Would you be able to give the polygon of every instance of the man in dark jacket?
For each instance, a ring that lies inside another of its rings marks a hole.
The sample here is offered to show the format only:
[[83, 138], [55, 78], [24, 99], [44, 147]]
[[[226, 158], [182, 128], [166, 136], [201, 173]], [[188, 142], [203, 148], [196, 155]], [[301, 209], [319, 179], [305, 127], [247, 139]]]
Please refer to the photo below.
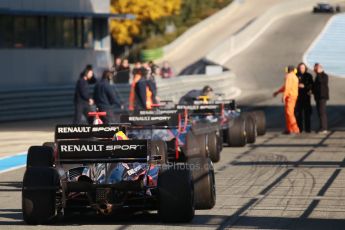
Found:
[[319, 132], [326, 134], [329, 132], [327, 131], [328, 125], [326, 108], [326, 104], [329, 99], [328, 75], [324, 72], [323, 67], [318, 63], [317, 62], [314, 66], [314, 71], [316, 75], [316, 77], [314, 83], [313, 91], [315, 100], [320, 123], [320, 127]]
[[313, 88], [313, 79], [312, 74], [308, 73], [306, 65], [304, 63], [300, 63], [298, 66], [298, 70], [297, 75], [299, 82], [298, 98], [297, 101], [295, 111], [298, 126], [301, 132], [305, 129], [306, 132], [309, 133], [311, 132], [311, 116], [312, 112], [311, 101], [311, 96]]
[[202, 90], [192, 90], [188, 92], [188, 93], [181, 97], [179, 104], [193, 104], [194, 102], [194, 101], [198, 100], [198, 97], [203, 96], [207, 96], [212, 97], [213, 90], [210, 86], [206, 85], [208, 86], [204, 86]]
[[78, 80], [76, 85], [74, 97], [75, 113], [74, 120], [74, 124], [82, 124], [83, 122], [83, 117], [85, 117], [87, 121], [88, 119], [88, 113], [90, 110], [90, 106], [94, 104], [94, 100], [90, 97], [89, 86], [89, 82], [93, 77], [93, 73], [92, 69], [86, 69], [80, 76], [79, 80]]
[[118, 122], [115, 116], [114, 111], [116, 108], [121, 108], [121, 103], [119, 99], [119, 97], [109, 83], [112, 78], [113, 77], [111, 72], [106, 70], [103, 73], [102, 79], [96, 84], [94, 92], [94, 98], [97, 108], [102, 112], [106, 112], [107, 114], [106, 116], [101, 118], [104, 123], [107, 124], [114, 122]]
[[151, 75], [151, 69], [149, 68], [144, 68], [140, 71], [142, 72], [142, 76], [135, 86], [135, 96], [136, 94], [135, 101], [135, 108], [136, 110], [145, 109], [152, 109], [152, 104], [156, 104], [157, 102], [157, 89], [156, 84], [154, 80]]

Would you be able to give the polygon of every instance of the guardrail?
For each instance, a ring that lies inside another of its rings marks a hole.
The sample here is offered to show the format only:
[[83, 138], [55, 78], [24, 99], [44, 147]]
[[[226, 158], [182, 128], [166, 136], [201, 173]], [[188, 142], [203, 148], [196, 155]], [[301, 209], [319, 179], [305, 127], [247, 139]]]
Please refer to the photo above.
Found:
[[[74, 107], [73, 103], [75, 86], [71, 85], [69, 86], [45, 88], [41, 88], [17, 90], [0, 91], [0, 122], [23, 120], [28, 120], [74, 116]], [[161, 99], [170, 100], [177, 102], [184, 94], [193, 89], [200, 89], [206, 85], [210, 85], [216, 93], [223, 93], [226, 97], [231, 98], [238, 96], [241, 92], [239, 89], [233, 86], [234, 74], [230, 72], [225, 72], [218, 75], [198, 75], [178, 77], [170, 79], [157, 79], [158, 94]], [[117, 84], [113, 86], [121, 98], [121, 101], [127, 104], [129, 96], [130, 86], [129, 84]]]
[[[277, 20], [286, 16], [310, 10], [310, 13], [313, 5], [320, 1], [318, 0], [291, 0], [286, 2], [279, 4], [271, 8], [252, 23], [245, 29], [239, 33], [234, 35], [230, 37], [218, 46], [207, 55], [205, 59], [212, 61], [221, 65], [223, 65], [232, 57], [236, 55], [254, 42], [269, 26]], [[329, 2], [335, 3], [344, 1], [338, 0], [330, 0]]]
[[[63, 87], [41, 88], [31, 89], [0, 91], [0, 122], [10, 121], [38, 119], [63, 117], [72, 116], [74, 113], [74, 107], [73, 103], [75, 86], [65, 86]], [[118, 84], [114, 86], [122, 100], [126, 102], [128, 98], [130, 87], [128, 84]]]

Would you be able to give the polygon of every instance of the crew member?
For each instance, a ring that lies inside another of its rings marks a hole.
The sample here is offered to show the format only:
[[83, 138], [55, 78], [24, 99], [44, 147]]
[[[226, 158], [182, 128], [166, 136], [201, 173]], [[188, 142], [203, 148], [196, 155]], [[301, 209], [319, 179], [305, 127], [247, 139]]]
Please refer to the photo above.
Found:
[[207, 86], [204, 86], [202, 90], [192, 90], [188, 92], [188, 93], [181, 97], [179, 104], [193, 104], [194, 101], [199, 100], [197, 99], [201, 96], [206, 96], [210, 98], [214, 97], [213, 96], [213, 90], [210, 86], [206, 85]]
[[90, 110], [90, 106], [94, 104], [93, 100], [90, 96], [89, 87], [89, 83], [93, 78], [93, 74], [94, 76], [92, 69], [88, 68], [87, 67], [80, 76], [79, 80], [77, 82], [75, 90], [74, 99], [75, 110], [74, 119], [74, 124], [82, 124], [83, 122], [83, 117], [87, 119], [88, 119], [88, 113]]
[[295, 112], [298, 126], [302, 133], [304, 129], [307, 133], [311, 133], [311, 116], [312, 112], [311, 101], [311, 97], [313, 86], [313, 79], [312, 74], [308, 73], [306, 65], [304, 63], [300, 63], [298, 66], [298, 71], [297, 75], [299, 82], [298, 98], [297, 100]]
[[298, 78], [296, 75], [297, 71], [294, 66], [289, 66], [286, 68], [285, 83], [278, 91], [274, 92], [273, 96], [276, 97], [279, 93], [283, 93], [283, 101], [285, 105], [286, 131], [283, 133], [290, 134], [297, 134], [300, 132], [297, 123], [295, 115], [295, 108], [298, 96], [298, 84], [299, 86]]
[[135, 86], [135, 108], [136, 110], [145, 109], [152, 109], [152, 105], [157, 103], [157, 89], [154, 81], [152, 78], [151, 74], [151, 70], [148, 66], [148, 68], [143, 68], [142, 71], [142, 76]]
[[113, 122], [117, 122], [114, 112], [115, 109], [120, 109], [121, 107], [121, 103], [119, 99], [119, 97], [115, 92], [115, 90], [111, 87], [110, 82], [113, 76], [111, 72], [107, 70], [103, 72], [103, 74], [102, 79], [96, 84], [94, 92], [94, 99], [96, 104], [99, 111], [106, 112], [106, 116], [101, 118], [104, 124], [108, 124]]
[[328, 76], [324, 71], [322, 66], [318, 63], [317, 62], [314, 66], [314, 71], [316, 75], [313, 90], [317, 111], [319, 118], [319, 122], [320, 126], [319, 128], [319, 132], [326, 134], [329, 132], [327, 130], [328, 126], [326, 107], [327, 100], [329, 100], [329, 91], [328, 80]]
[[136, 96], [135, 89], [137, 82], [141, 79], [142, 75], [142, 68], [139, 70], [135, 71], [135, 72], [131, 85], [129, 97], [129, 111], [133, 111], [135, 108], [135, 104]]

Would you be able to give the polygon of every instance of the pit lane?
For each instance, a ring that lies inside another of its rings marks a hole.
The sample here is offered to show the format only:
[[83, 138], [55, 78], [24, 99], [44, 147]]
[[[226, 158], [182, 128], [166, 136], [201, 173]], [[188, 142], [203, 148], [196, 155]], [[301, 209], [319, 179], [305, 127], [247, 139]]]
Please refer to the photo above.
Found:
[[[304, 134], [300, 136], [285, 136], [276, 131], [271, 131], [263, 137], [259, 137], [256, 144], [241, 148], [223, 148], [221, 163], [216, 164], [217, 203], [215, 209], [204, 211], [197, 211], [193, 222], [189, 224], [168, 225], [160, 223], [155, 214], [151, 213], [146, 213], [134, 215], [125, 215], [108, 218], [101, 218], [85, 215], [59, 222], [52, 226], [39, 226], [39, 229], [93, 229], [101, 227], [103, 229], [151, 229], [174, 228], [182, 229], [194, 227], [216, 229], [220, 229], [228, 227], [246, 229], [256, 228], [261, 229], [345, 229], [345, 174], [343, 169], [345, 164], [344, 140], [345, 132], [340, 129], [344, 127], [342, 103], [344, 81], [331, 79], [332, 105], [330, 117], [331, 128], [339, 130], [331, 132], [327, 135], [309, 134]], [[281, 84], [283, 63], [296, 63], [301, 60], [303, 53], [327, 21], [329, 16], [325, 15], [315, 17], [307, 13], [286, 18], [277, 22], [254, 44], [242, 54], [231, 60], [239, 64], [232, 69], [239, 74], [243, 81], [260, 81], [251, 88], [247, 88], [252, 92], [259, 87], [261, 89], [243, 99], [250, 105], [259, 105], [266, 109], [271, 130], [279, 129], [283, 120], [281, 115], [282, 109], [278, 99], [271, 99], [271, 89]], [[0, 174], [0, 229], [33, 229], [38, 227], [24, 225], [21, 215], [21, 182], [23, 174], [23, 169]], [[10, 127], [0, 134], [3, 147], [12, 152], [20, 142], [24, 147], [30, 143], [40, 143], [51, 140], [53, 136], [51, 130], [39, 131], [36, 125], [29, 126], [23, 131], [26, 135], [30, 132], [30, 140], [17, 138], [24, 129], [18, 125], [14, 127]], [[294, 40], [301, 42], [296, 44], [279, 39], [293, 34]], [[247, 73], [239, 71], [248, 69], [251, 65], [254, 72]], [[262, 54], [264, 50], [268, 52], [263, 60]], [[278, 55], [281, 66], [273, 64], [278, 62]], [[250, 75], [256, 79], [249, 79]], [[308, 28], [308, 32], [302, 33]]]

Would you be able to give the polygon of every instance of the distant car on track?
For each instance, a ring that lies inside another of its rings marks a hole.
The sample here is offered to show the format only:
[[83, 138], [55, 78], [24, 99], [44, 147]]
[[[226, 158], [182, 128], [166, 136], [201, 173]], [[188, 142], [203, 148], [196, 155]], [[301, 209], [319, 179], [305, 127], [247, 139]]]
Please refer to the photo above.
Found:
[[340, 12], [341, 10], [339, 5], [335, 6], [335, 7], [330, 4], [326, 3], [318, 3], [313, 9], [313, 13], [331, 13]]

